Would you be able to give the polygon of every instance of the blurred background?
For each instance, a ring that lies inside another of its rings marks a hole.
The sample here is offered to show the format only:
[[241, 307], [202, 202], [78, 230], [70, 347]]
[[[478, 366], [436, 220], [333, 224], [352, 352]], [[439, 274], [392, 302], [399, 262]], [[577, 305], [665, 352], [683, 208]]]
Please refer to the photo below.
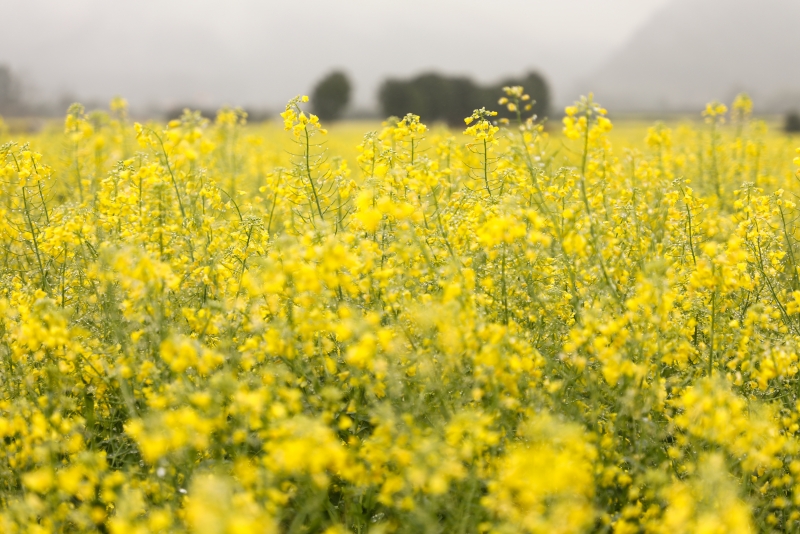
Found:
[[292, 95], [317, 93], [323, 101], [317, 110], [333, 118], [376, 118], [415, 110], [424, 120], [454, 122], [472, 105], [493, 106], [503, 83], [522, 82], [537, 101], [540, 116], [556, 113], [579, 96], [593, 90], [598, 100], [616, 114], [660, 115], [698, 112], [706, 102], [716, 99], [728, 102], [740, 91], [752, 95], [757, 113], [789, 115], [800, 108], [800, 0], [402, 0], [228, 0], [224, 2], [201, 0], [0, 0], [4, 20], [0, 38], [0, 114], [7, 116], [60, 116], [72, 101], [103, 108], [115, 94], [128, 98], [134, 116], [167, 117], [186, 106], [211, 111], [224, 104], [245, 107], [255, 119], [274, 116]]

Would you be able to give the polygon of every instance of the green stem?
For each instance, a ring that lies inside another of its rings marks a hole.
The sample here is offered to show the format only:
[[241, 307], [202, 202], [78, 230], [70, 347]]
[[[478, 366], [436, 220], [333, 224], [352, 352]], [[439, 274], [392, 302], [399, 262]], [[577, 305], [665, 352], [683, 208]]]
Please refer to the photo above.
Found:
[[305, 141], [305, 149], [304, 151], [306, 172], [308, 180], [311, 186], [314, 199], [321, 220], [325, 221], [315, 184], [311, 176], [310, 159], [310, 142], [308, 128], [304, 127]]
[[485, 138], [483, 141], [484, 150], [483, 153], [483, 169], [484, 175], [485, 187], [490, 198], [492, 194], [489, 182], [488, 173], [488, 144]]
[[29, 206], [25, 189], [23, 185], [22, 191], [25, 213], [27, 219], [30, 232], [32, 236], [33, 246], [34, 252], [37, 260], [41, 278], [41, 283], [43, 291], [47, 291], [47, 287], [46, 278], [39, 250], [37, 235], [31, 218]]
[[170, 164], [168, 156], [162, 139], [154, 130], [150, 130], [155, 136], [158, 140], [160, 144], [162, 151], [164, 155], [165, 164], [170, 174], [172, 183], [177, 197], [181, 214], [184, 219], [186, 218], [186, 215], [182, 200], [175, 176]]
[[506, 275], [506, 248], [503, 244], [503, 248], [501, 264], [501, 286], [503, 306], [504, 315], [503, 318], [503, 324], [508, 325], [509, 318], [507, 294]]
[[714, 354], [714, 338], [715, 330], [717, 297], [716, 288], [712, 292], [712, 311], [710, 331], [709, 356], [708, 361], [708, 376], [712, 377]]

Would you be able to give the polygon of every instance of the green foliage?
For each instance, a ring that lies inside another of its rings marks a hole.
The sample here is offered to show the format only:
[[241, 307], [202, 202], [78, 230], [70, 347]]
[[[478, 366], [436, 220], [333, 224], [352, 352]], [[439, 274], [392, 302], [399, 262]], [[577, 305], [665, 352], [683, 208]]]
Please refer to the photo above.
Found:
[[0, 65], [0, 114], [10, 114], [18, 111], [21, 105], [20, 84], [18, 79], [8, 66], [4, 65]]
[[483, 87], [467, 77], [450, 77], [435, 73], [424, 73], [409, 80], [387, 79], [379, 90], [379, 99], [383, 116], [401, 117], [412, 111], [419, 114], [424, 121], [431, 122], [441, 121], [453, 126], [463, 125], [463, 118], [470, 115], [474, 109], [494, 107], [498, 94], [502, 94], [502, 87], [523, 85], [534, 101], [533, 113], [541, 117], [546, 116], [550, 103], [549, 88], [544, 78], [539, 74], [532, 72], [521, 78], [504, 80], [503, 83]]
[[785, 118], [785, 123], [784, 128], [787, 133], [800, 133], [800, 112], [795, 111], [787, 114]]
[[332, 121], [340, 118], [350, 99], [351, 91], [351, 84], [345, 73], [338, 71], [331, 73], [321, 80], [316, 86], [313, 91], [313, 113], [323, 120]]
[[[525, 88], [525, 92], [530, 95], [533, 102], [531, 112], [539, 118], [547, 117], [550, 111], [551, 101], [551, 97], [549, 87], [544, 77], [536, 72], [529, 72], [523, 77], [506, 79], [501, 83], [489, 89], [491, 95], [501, 94], [503, 87], [521, 86]], [[516, 115], [502, 108], [499, 112], [499, 116], [511, 119]]]

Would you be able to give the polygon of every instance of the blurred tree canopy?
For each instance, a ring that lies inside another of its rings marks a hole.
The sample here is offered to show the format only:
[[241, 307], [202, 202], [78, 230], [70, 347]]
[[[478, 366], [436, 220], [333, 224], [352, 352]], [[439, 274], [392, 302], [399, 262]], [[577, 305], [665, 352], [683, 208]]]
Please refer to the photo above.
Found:
[[0, 114], [13, 114], [20, 111], [22, 106], [21, 97], [21, 90], [20, 83], [10, 68], [5, 65], [0, 65]]
[[351, 84], [346, 74], [340, 71], [335, 71], [320, 80], [313, 90], [311, 100], [312, 110], [321, 120], [330, 121], [340, 118], [350, 100], [351, 90]]
[[496, 102], [503, 95], [502, 87], [522, 85], [530, 96], [534, 103], [532, 112], [541, 117], [546, 117], [549, 110], [550, 98], [549, 88], [545, 79], [539, 73], [531, 72], [521, 78], [508, 78], [501, 83], [488, 86], [480, 86], [467, 77], [450, 77], [435, 73], [425, 73], [408, 80], [388, 79], [382, 84], [378, 95], [383, 115], [401, 117], [410, 112], [417, 114], [426, 122], [442, 121], [452, 126], [463, 125], [463, 119], [472, 114], [473, 110], [483, 107], [499, 111], [501, 116], [509, 112], [500, 109]]
[[785, 131], [789, 133], [800, 133], [800, 112], [794, 111], [790, 112], [786, 115], [784, 127]]

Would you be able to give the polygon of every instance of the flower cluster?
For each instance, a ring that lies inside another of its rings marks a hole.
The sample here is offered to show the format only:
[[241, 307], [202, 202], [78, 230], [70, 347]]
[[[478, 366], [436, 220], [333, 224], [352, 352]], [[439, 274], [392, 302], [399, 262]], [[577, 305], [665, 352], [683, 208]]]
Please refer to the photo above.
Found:
[[513, 125], [484, 108], [467, 117], [464, 134], [427, 126], [415, 114], [392, 118], [360, 139], [347, 124], [326, 132], [316, 116], [304, 112], [305, 96], [290, 100], [279, 124], [250, 125], [243, 110], [225, 108], [212, 121], [191, 110], [169, 123], [130, 124], [125, 100], [115, 98], [108, 113], [71, 106], [64, 127], [15, 140], [0, 126], [0, 432], [0, 532], [128, 533], [395, 532], [569, 533], [784, 532], [800, 529], [800, 241], [797, 166], [783, 138], [752, 117], [752, 101], [740, 95], [731, 107], [711, 103], [697, 124], [614, 125], [591, 95], [566, 108], [562, 136], [526, 114], [530, 101], [522, 87], [507, 87], [499, 104], [518, 119]]

